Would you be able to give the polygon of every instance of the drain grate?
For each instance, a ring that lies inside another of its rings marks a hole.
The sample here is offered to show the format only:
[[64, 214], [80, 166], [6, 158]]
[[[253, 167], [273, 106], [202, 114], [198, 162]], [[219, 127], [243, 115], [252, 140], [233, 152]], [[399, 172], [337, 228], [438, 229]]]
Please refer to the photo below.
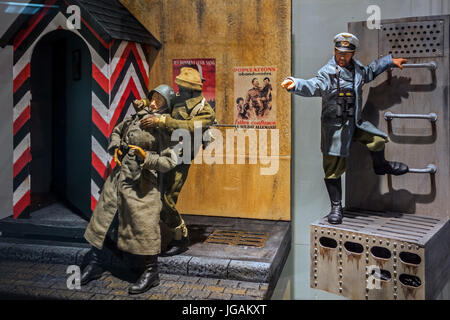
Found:
[[248, 246], [257, 247], [261, 248], [264, 247], [265, 243], [269, 236], [269, 233], [257, 232], [253, 232], [233, 230], [223, 230], [215, 229], [211, 234], [205, 241], [206, 243], [221, 244], [241, 246]]

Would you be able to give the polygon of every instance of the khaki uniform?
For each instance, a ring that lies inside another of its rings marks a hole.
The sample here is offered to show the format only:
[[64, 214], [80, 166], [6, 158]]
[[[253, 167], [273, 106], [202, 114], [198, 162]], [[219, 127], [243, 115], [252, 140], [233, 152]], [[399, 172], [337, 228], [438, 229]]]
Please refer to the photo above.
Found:
[[[176, 207], [177, 200], [188, 175], [190, 164], [181, 164], [176, 166], [173, 170], [164, 174], [163, 183], [164, 188], [163, 201], [163, 205], [161, 213], [161, 220], [169, 226], [173, 231], [175, 240], [180, 240], [182, 236], [187, 237], [187, 229], [181, 216]], [[205, 101], [203, 108], [195, 114], [194, 108], [204, 100], [203, 96], [199, 96], [188, 100], [184, 103], [174, 104], [171, 116], [166, 116], [164, 125], [168, 130], [170, 136], [173, 130], [180, 129], [185, 129], [189, 131], [192, 138], [191, 145], [194, 149], [193, 137], [194, 139], [194, 122], [200, 121], [205, 132], [213, 123], [215, 118], [215, 113], [211, 106]], [[191, 157], [195, 157], [194, 152]]]
[[122, 143], [139, 146], [146, 151], [146, 158], [142, 162], [132, 149], [122, 157], [122, 166], [117, 165], [104, 184], [100, 197], [84, 235], [86, 239], [90, 244], [99, 249], [103, 247], [104, 241], [114, 217], [118, 214], [117, 247], [126, 252], [139, 255], [155, 255], [160, 253], [161, 247], [161, 240], [159, 223], [162, 204], [158, 181], [158, 172], [167, 172], [177, 165], [177, 157], [171, 149], [167, 148], [160, 152], [161, 147], [168, 146], [169, 136], [159, 129], [145, 131], [139, 128], [140, 119], [149, 114], [142, 110], [136, 114], [122, 122], [114, 128], [108, 150], [111, 154]]

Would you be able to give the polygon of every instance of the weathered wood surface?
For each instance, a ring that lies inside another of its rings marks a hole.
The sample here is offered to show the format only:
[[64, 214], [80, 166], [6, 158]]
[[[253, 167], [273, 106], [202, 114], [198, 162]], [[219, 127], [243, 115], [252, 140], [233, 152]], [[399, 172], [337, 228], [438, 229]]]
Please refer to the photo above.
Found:
[[[150, 76], [150, 87], [163, 83], [172, 84], [172, 59], [197, 58], [216, 58], [216, 116], [220, 124], [233, 124], [234, 92], [233, 66], [277, 66], [277, 78], [272, 85], [279, 85], [284, 77], [291, 73], [291, 1], [265, 0], [234, 0], [226, 1], [204, 0], [120, 0], [145, 27], [162, 42], [162, 50], [149, 54]], [[290, 220], [290, 167], [291, 145], [291, 96], [283, 90], [277, 90], [277, 127], [280, 139], [280, 162], [278, 174], [270, 176], [260, 176], [260, 167], [268, 166], [259, 164], [207, 165], [192, 165], [186, 185], [181, 192], [178, 207], [181, 212], [192, 214], [283, 220]]]

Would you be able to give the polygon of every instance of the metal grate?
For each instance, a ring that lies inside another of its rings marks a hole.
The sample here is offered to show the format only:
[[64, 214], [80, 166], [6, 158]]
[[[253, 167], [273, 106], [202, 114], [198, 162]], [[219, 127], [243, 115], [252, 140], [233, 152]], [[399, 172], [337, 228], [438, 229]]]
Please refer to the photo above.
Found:
[[444, 20], [428, 20], [426, 21], [392, 23], [384, 24], [379, 31], [379, 55], [383, 56], [388, 54], [392, 54], [396, 57], [432, 57], [443, 56], [444, 48]]
[[412, 242], [421, 245], [425, 244], [445, 222], [445, 221], [431, 217], [417, 216], [413, 214], [371, 212], [357, 209], [346, 209], [344, 213], [344, 219], [342, 224], [338, 225], [331, 225], [327, 222], [326, 217], [317, 223], [320, 226], [325, 226], [330, 228], [345, 229], [356, 232], [366, 234]]
[[221, 244], [243, 246], [249, 246], [263, 248], [266, 241], [269, 236], [269, 233], [257, 232], [253, 232], [233, 230], [221, 230], [215, 229], [211, 234], [205, 241], [206, 243]]

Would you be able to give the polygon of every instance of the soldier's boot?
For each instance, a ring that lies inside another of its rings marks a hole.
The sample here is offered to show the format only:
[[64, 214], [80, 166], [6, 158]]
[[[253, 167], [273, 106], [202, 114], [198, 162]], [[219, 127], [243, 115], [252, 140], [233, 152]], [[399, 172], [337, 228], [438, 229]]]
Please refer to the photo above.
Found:
[[409, 170], [408, 166], [402, 162], [390, 161], [385, 160], [385, 149], [376, 152], [371, 150], [371, 155], [373, 162], [373, 167], [376, 175], [381, 175], [388, 174], [396, 176], [406, 174]]
[[144, 256], [144, 265], [145, 269], [139, 278], [134, 284], [129, 287], [129, 294], [138, 294], [143, 293], [147, 291], [151, 288], [159, 285], [160, 281], [158, 270], [158, 264], [157, 255], [151, 255], [149, 256]]
[[184, 221], [182, 220], [181, 224], [177, 227], [172, 229], [174, 235], [174, 239], [168, 244], [168, 249], [162, 253], [162, 256], [173, 256], [181, 253], [185, 251], [186, 251], [190, 241], [189, 240], [188, 230], [186, 226]]
[[331, 204], [331, 209], [327, 217], [330, 224], [341, 224], [343, 217], [343, 210], [341, 202], [342, 197], [341, 178], [336, 179], [324, 179], [326, 185], [330, 200]]
[[82, 273], [80, 281], [81, 285], [85, 285], [91, 281], [94, 280], [99, 279], [102, 275], [105, 270], [102, 265], [102, 263], [100, 257], [100, 250], [94, 247], [92, 247], [91, 252], [91, 259], [88, 264], [84, 269]]

